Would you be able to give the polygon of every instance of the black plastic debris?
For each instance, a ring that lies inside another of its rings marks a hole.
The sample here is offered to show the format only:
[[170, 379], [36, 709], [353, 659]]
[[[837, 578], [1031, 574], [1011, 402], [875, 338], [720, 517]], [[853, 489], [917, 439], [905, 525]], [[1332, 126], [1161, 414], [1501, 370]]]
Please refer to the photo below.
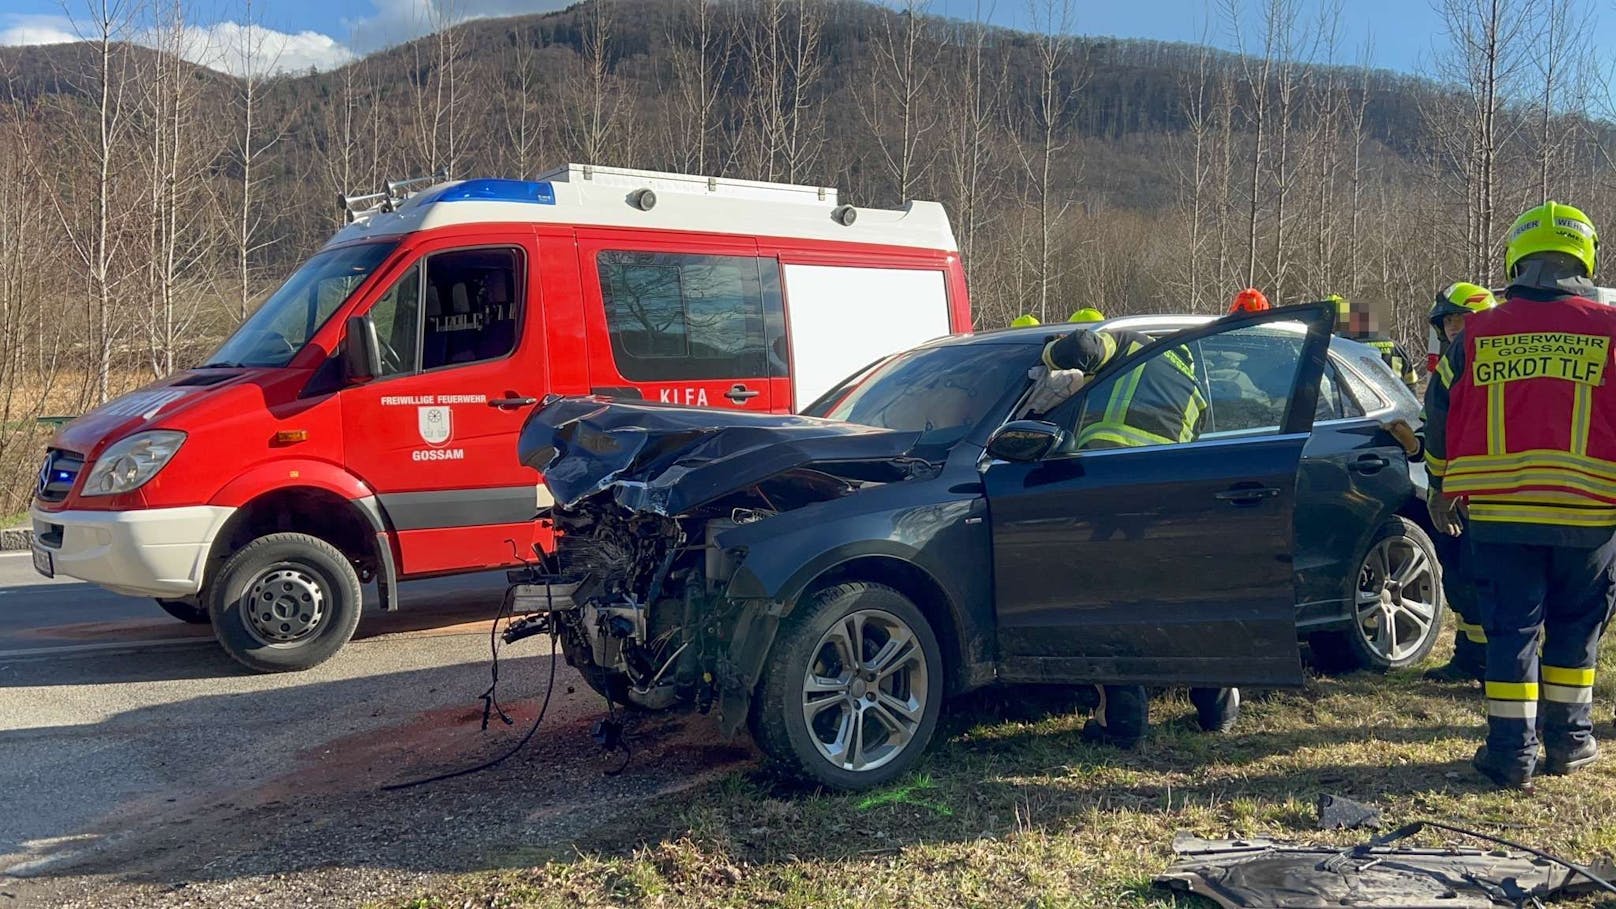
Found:
[[1316, 909], [1350, 907], [1381, 909], [1484, 909], [1531, 906], [1554, 897], [1596, 889], [1593, 879], [1558, 862], [1516, 851], [1457, 848], [1423, 848], [1373, 843], [1345, 848], [1282, 843], [1266, 839], [1207, 840], [1180, 833], [1172, 845], [1179, 860], [1153, 880], [1157, 886], [1204, 897], [1223, 907], [1265, 907], [1269, 909]]
[[1317, 801], [1318, 823], [1319, 829], [1329, 830], [1344, 829], [1378, 829], [1382, 823], [1382, 817], [1380, 809], [1340, 796], [1321, 794]]

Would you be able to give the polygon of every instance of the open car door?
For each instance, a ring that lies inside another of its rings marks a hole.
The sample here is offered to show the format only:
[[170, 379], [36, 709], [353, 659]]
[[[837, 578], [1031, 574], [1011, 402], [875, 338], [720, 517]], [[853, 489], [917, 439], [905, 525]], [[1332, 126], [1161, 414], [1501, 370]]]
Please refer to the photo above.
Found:
[[[1293, 571], [1293, 515], [1300, 458], [1308, 440], [1334, 316], [1327, 306], [1307, 305], [1224, 319], [1163, 338], [1097, 374], [1081, 392], [1042, 418], [1062, 429], [1062, 441], [1036, 462], [1015, 462], [986, 458], [983, 469], [991, 520], [1001, 676], [1022, 681], [1275, 686], [1301, 684]], [[1095, 422], [1117, 418], [1119, 402], [1140, 385], [1144, 371], [1168, 361], [1183, 373], [1186, 359], [1203, 401], [1182, 442], [1117, 447], [1120, 433], [1093, 433]]]

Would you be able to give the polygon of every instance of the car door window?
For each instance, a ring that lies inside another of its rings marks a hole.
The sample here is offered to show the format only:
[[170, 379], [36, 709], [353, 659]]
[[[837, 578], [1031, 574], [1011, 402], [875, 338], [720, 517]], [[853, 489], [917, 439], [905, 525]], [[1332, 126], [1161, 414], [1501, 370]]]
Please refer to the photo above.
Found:
[[1341, 392], [1336, 369], [1333, 363], [1328, 363], [1322, 374], [1315, 410], [1315, 423], [1320, 422], [1341, 419], [1345, 416], [1343, 396]]
[[[596, 258], [614, 358], [623, 377], [632, 381], [668, 381], [771, 375], [771, 353], [765, 343], [764, 288], [757, 257], [603, 251]], [[772, 367], [779, 375], [785, 372], [784, 351], [772, 351], [779, 362]], [[777, 293], [778, 279], [770, 283]]]
[[1266, 323], [1226, 331], [1185, 344], [1160, 347], [1140, 360], [1101, 374], [1083, 393], [1050, 413], [1049, 419], [1068, 430], [1064, 451], [1185, 443], [1223, 437], [1277, 433], [1283, 424], [1304, 342], [1304, 333], [1289, 325]]

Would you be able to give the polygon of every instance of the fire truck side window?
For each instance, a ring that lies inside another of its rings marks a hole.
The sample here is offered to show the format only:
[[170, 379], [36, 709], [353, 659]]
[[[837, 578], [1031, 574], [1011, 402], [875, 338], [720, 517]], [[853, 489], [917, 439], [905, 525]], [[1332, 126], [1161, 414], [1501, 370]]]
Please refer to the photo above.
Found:
[[517, 249], [502, 248], [458, 250], [432, 255], [426, 260], [420, 354], [421, 371], [501, 358], [513, 352], [518, 336], [521, 293], [521, 253]]
[[416, 266], [399, 279], [369, 311], [376, 328], [377, 337], [382, 346], [382, 377], [413, 372], [417, 358], [417, 346], [419, 309], [420, 267]]
[[670, 381], [768, 375], [763, 296], [759, 260], [753, 257], [605, 251], [598, 254], [597, 263], [614, 357], [621, 376], [632, 381]]

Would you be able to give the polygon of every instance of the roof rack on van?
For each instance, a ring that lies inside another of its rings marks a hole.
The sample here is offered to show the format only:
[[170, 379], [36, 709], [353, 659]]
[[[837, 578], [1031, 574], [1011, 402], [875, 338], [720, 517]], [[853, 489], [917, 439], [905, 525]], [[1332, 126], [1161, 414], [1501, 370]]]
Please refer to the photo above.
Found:
[[390, 182], [388, 192], [341, 199], [349, 222], [329, 243], [339, 244], [363, 238], [477, 223], [549, 223], [611, 228], [689, 231], [757, 237], [775, 237], [957, 251], [957, 244], [941, 204], [913, 199], [894, 209], [862, 208], [840, 202], [836, 188], [570, 163], [526, 180], [495, 178], [450, 180], [445, 173], [432, 187], [418, 186], [431, 180]]
[[432, 174], [420, 177], [385, 181], [385, 189], [381, 192], [359, 195], [339, 193], [338, 198], [347, 223], [363, 220], [378, 212], [390, 212], [395, 210], [398, 204], [420, 190], [449, 180], [450, 174], [448, 167], [443, 167]]
[[658, 192], [702, 195], [781, 202], [802, 202], [836, 205], [839, 191], [832, 187], [780, 183], [570, 163], [538, 176], [537, 181], [572, 183], [581, 182], [606, 187], [633, 189], [648, 188]]

